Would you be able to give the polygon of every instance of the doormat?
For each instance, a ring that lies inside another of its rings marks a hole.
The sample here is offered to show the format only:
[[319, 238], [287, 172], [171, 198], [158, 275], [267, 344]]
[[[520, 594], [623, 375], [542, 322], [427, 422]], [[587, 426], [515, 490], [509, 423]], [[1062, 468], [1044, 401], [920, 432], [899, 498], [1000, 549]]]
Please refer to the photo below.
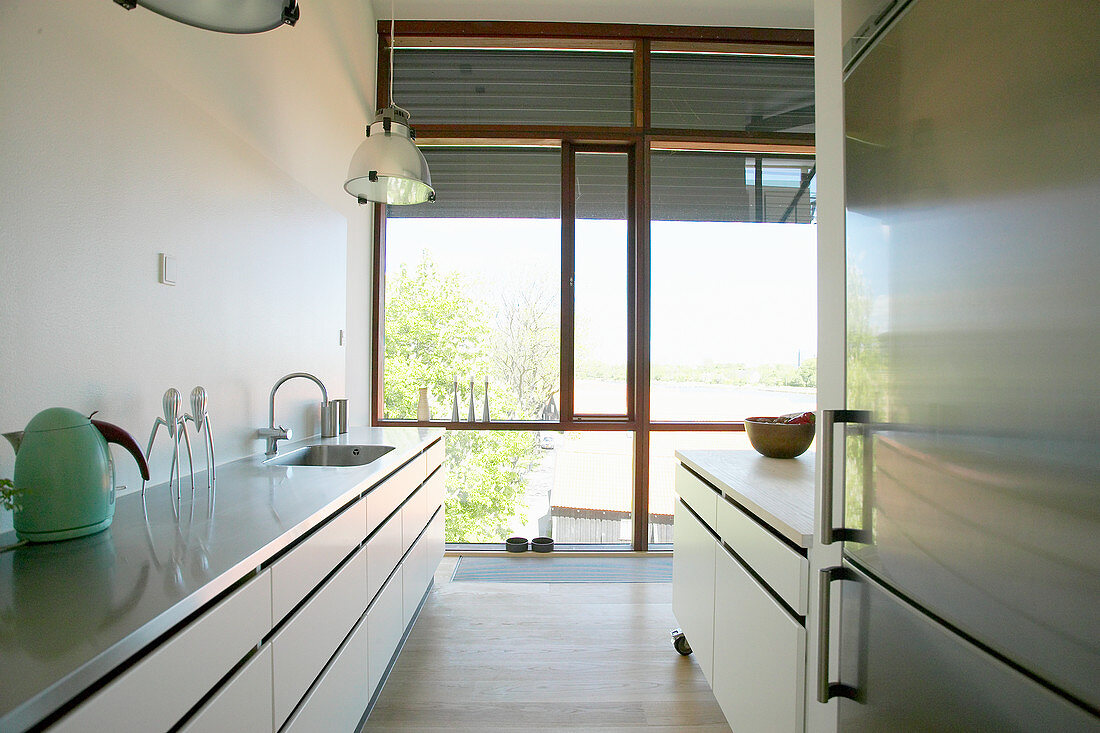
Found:
[[583, 557], [570, 556], [488, 557], [460, 556], [450, 580], [461, 582], [572, 583], [670, 583], [672, 579], [672, 560], [671, 556]]

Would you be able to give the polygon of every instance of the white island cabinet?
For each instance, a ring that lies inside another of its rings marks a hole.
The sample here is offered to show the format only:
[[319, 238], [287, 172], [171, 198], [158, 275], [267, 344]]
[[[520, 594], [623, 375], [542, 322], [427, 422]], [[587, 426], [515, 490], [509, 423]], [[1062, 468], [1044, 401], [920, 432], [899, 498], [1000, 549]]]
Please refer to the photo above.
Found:
[[678, 451], [676, 482], [678, 498], [675, 517], [673, 597], [673, 611], [734, 733], [800, 733], [805, 730], [806, 615], [808, 603], [808, 571], [807, 552], [812, 534], [814, 457], [786, 460], [768, 459], [750, 451]]
[[[338, 500], [335, 510], [310, 525], [231, 588], [142, 653], [123, 671], [58, 718], [51, 730], [180, 731], [354, 731], [365, 717], [426, 597], [443, 552], [443, 443], [438, 439], [407, 454], [396, 468], [362, 483]], [[295, 472], [293, 491], [309, 492], [308, 469]]]

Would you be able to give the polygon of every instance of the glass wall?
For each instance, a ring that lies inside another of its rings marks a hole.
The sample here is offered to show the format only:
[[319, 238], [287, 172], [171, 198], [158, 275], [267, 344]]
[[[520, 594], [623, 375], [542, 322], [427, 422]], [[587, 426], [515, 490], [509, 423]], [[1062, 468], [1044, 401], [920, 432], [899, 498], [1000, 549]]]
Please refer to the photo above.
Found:
[[[755, 416], [816, 409], [816, 226], [805, 213], [803, 223], [756, 221], [756, 209], [746, 203], [758, 200], [756, 165], [762, 168], [763, 194], [775, 189], [785, 190], [784, 209], [810, 208], [814, 191], [808, 185], [802, 193], [806, 203], [794, 199], [813, 160], [780, 161], [781, 165], [737, 154], [655, 151], [652, 155], [653, 220], [651, 224], [652, 285], [650, 418], [654, 421], [729, 422]], [[686, 195], [685, 190], [694, 188], [697, 195]]]
[[558, 545], [629, 545], [632, 539], [633, 481], [633, 434], [629, 432], [588, 432], [462, 430], [447, 433], [446, 541], [465, 544], [501, 543], [510, 536], [551, 536]]
[[[812, 32], [741, 29], [708, 29], [706, 42], [685, 40], [675, 28], [439, 23], [407, 21], [402, 46], [394, 51], [393, 96], [411, 112], [437, 193], [434, 204], [388, 208], [376, 241], [375, 273], [381, 283], [372, 338], [382, 367], [372, 380], [375, 425], [440, 425], [448, 428], [447, 541], [453, 544], [500, 545], [508, 536], [552, 536], [559, 546], [666, 547], [672, 542], [675, 449], [750, 449], [738, 422], [746, 417], [809, 410], [816, 407], [816, 260]], [[380, 90], [389, 82], [385, 33], [380, 33]], [[648, 491], [649, 516], [634, 511]]]
[[485, 48], [399, 48], [395, 50], [394, 97], [411, 112], [413, 124], [505, 124], [509, 125], [564, 124], [602, 126], [630, 126], [633, 113], [632, 90], [633, 54], [628, 50], [502, 49]]
[[[473, 148], [426, 149], [439, 204], [388, 208], [386, 222], [383, 397], [386, 419], [416, 419], [420, 388], [427, 388], [431, 420], [469, 419], [472, 405], [475, 420], [485, 421], [486, 393], [491, 420], [556, 420], [560, 373], [560, 149], [484, 149]], [[484, 176], [469, 175], [478, 166]]]
[[624, 153], [577, 152], [575, 158], [576, 213], [575, 218], [575, 308], [574, 413], [580, 415], [622, 415], [627, 415], [628, 283], [629, 242], [628, 237], [628, 181], [629, 157]]
[[651, 546], [671, 545], [673, 538], [673, 515], [676, 498], [675, 487], [675, 467], [678, 462], [675, 456], [675, 451], [706, 450], [753, 450], [744, 432], [720, 432], [684, 431], [678, 432], [652, 431], [650, 436], [649, 539]]
[[814, 132], [814, 70], [812, 57], [755, 55], [732, 53], [686, 53], [657, 51], [652, 54], [651, 83], [653, 126], [662, 128], [703, 129], [755, 132]]

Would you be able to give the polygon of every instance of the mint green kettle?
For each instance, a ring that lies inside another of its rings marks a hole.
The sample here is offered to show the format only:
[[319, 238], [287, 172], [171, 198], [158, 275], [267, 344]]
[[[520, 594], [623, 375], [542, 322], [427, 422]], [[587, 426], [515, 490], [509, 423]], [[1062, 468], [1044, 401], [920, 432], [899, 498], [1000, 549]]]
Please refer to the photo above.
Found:
[[137, 461], [143, 478], [149, 480], [148, 465], [137, 443], [128, 432], [112, 424], [92, 419], [68, 408], [49, 408], [37, 414], [22, 432], [4, 434], [16, 449], [13, 483], [20, 492], [14, 516], [14, 525], [18, 538], [34, 542], [45, 542], [75, 538], [104, 530], [112, 523], [115, 506], [114, 468], [107, 443], [115, 443], [124, 447]]

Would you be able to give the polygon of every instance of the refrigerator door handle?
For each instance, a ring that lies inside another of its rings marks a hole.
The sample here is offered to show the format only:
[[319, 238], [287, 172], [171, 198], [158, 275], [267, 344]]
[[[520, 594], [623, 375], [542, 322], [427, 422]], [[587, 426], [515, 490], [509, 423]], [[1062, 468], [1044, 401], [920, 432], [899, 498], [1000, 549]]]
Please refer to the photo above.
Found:
[[857, 699], [858, 691], [852, 686], [830, 682], [829, 658], [830, 648], [829, 638], [830, 626], [831, 585], [833, 581], [844, 580], [855, 581], [858, 577], [848, 568], [836, 566], [819, 570], [818, 602], [817, 701], [824, 704], [834, 697]]
[[853, 423], [866, 424], [870, 422], [871, 412], [862, 410], [834, 409], [825, 409], [821, 411], [820, 426], [819, 454], [822, 462], [822, 500], [819, 515], [819, 528], [820, 542], [825, 545], [847, 540], [867, 542], [867, 535], [863, 530], [835, 528], [833, 516], [835, 468], [834, 451], [834, 441], [835, 425], [839, 423]]

